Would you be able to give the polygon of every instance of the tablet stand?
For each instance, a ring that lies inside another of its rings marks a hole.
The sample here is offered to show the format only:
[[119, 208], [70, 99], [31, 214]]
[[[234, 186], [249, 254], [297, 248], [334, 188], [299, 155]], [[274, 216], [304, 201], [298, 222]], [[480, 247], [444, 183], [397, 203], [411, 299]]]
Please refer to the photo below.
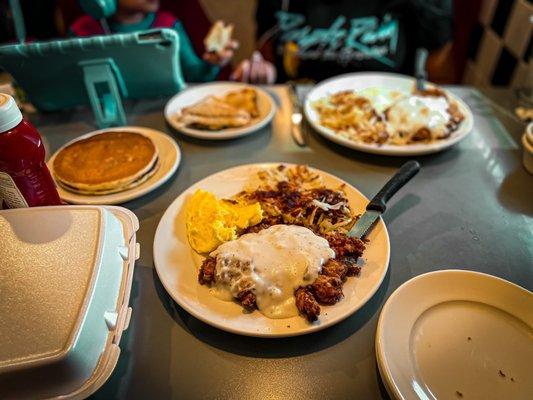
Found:
[[153, 29], [125, 34], [120, 34], [6, 45], [0, 46], [0, 66], [10, 73], [15, 81], [26, 93], [31, 103], [40, 111], [56, 111], [68, 109], [87, 104], [92, 107], [96, 124], [100, 127], [124, 125], [126, 121], [122, 99], [134, 99], [157, 98], [174, 95], [185, 87], [179, 60], [179, 35], [174, 29]]
[[127, 96], [126, 87], [120, 71], [113, 59], [108, 58], [85, 61], [80, 61], [79, 64], [82, 69], [84, 82], [88, 97], [95, 117], [96, 123], [99, 128], [105, 128], [115, 126], [121, 126], [126, 124], [126, 119], [123, 107], [121, 95]]

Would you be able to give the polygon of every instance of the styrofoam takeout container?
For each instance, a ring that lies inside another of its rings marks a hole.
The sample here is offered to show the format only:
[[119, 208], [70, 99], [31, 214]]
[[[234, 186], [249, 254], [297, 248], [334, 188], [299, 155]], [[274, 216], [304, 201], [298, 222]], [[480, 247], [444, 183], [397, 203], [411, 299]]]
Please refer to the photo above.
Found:
[[120, 207], [88, 206], [57, 206], [4, 210], [0, 210], [0, 399], [84, 398], [95, 392], [108, 379], [116, 365], [120, 354], [119, 344], [122, 333], [128, 326], [132, 309], [128, 306], [135, 262], [139, 255], [136, 233], [139, 227], [138, 220], [132, 212]]

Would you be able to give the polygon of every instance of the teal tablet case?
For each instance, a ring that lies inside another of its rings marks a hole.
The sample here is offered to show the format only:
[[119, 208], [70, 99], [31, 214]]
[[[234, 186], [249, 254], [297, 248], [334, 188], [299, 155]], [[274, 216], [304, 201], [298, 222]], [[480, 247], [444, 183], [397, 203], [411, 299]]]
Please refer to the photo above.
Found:
[[173, 29], [156, 29], [141, 32], [23, 44], [9, 45], [0, 47], [0, 65], [13, 76], [15, 80], [25, 91], [29, 99], [39, 110], [50, 111], [72, 108], [79, 105], [88, 104], [92, 106], [98, 127], [125, 125], [126, 121], [121, 98], [138, 99], [171, 95], [181, 90], [184, 86], [178, 55], [179, 44], [178, 35]]

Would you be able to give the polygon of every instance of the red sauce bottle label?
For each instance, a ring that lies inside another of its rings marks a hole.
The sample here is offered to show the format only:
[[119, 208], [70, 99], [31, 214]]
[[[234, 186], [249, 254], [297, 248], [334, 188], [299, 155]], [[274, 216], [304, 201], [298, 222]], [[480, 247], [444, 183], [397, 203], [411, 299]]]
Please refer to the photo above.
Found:
[[11, 96], [0, 93], [0, 203], [1, 207], [15, 208], [54, 205], [61, 204], [57, 189], [45, 162], [45, 152], [41, 137], [33, 125], [24, 119], [14, 100]]
[[29, 206], [22, 194], [11, 177], [7, 174], [3, 172], [0, 172], [0, 198], [3, 202], [8, 208], [20, 208], [29, 207]]

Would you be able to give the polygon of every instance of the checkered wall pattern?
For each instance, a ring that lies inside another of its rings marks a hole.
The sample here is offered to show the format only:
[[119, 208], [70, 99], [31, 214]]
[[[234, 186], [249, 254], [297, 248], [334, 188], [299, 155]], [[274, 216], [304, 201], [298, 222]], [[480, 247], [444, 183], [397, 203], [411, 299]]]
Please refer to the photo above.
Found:
[[531, 63], [533, 20], [533, 4], [531, 0], [484, 0], [482, 5], [478, 22], [471, 36], [467, 63], [464, 76], [464, 82], [480, 87], [495, 85], [517, 87], [530, 86], [533, 82], [533, 67]]

